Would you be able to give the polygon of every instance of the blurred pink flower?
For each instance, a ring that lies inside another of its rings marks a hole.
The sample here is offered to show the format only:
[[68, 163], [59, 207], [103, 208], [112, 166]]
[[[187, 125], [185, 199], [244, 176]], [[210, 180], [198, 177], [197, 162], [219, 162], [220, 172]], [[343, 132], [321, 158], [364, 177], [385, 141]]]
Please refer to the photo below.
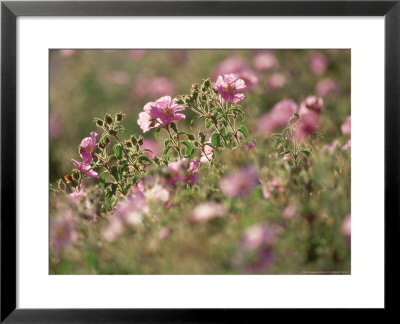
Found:
[[50, 112], [50, 116], [49, 120], [50, 124], [49, 128], [50, 136], [51, 139], [59, 138], [62, 134], [63, 130], [62, 122], [59, 116], [55, 113], [54, 112]]
[[351, 140], [350, 138], [342, 148], [342, 150], [345, 150], [350, 151], [351, 149]]
[[158, 146], [156, 142], [150, 139], [143, 139], [143, 145], [140, 147], [143, 149], [150, 149], [152, 152], [145, 151], [144, 153], [148, 158], [152, 159], [160, 153], [159, 150]]
[[295, 206], [290, 205], [286, 206], [282, 213], [283, 218], [285, 219], [289, 219], [293, 218], [293, 217], [296, 213], [296, 208], [294, 207]]
[[242, 79], [245, 83], [246, 87], [251, 88], [258, 86], [259, 80], [256, 74], [252, 71], [248, 69], [244, 69], [244, 70], [234, 73], [237, 78]]
[[302, 113], [307, 111], [307, 109], [313, 110], [319, 113], [321, 110], [323, 106], [324, 101], [323, 100], [321, 97], [313, 96], [308, 96], [300, 105], [299, 114], [301, 115]]
[[174, 85], [171, 81], [164, 77], [157, 77], [149, 80], [141, 77], [135, 83], [132, 94], [133, 94], [133, 99], [141, 99], [145, 97], [148, 97], [152, 99], [161, 97], [170, 94], [174, 93], [175, 89]]
[[145, 133], [154, 128], [160, 127], [160, 123], [154, 118], [150, 115], [150, 111], [153, 104], [155, 105], [155, 103], [151, 102], [149, 102], [144, 106], [143, 111], [139, 113], [138, 119], [137, 122], [143, 132], [144, 133]]
[[193, 184], [197, 182], [199, 178], [199, 173], [198, 175], [199, 168], [199, 164], [197, 160], [190, 161], [185, 158], [179, 158], [178, 160], [169, 164], [167, 170], [167, 178], [166, 185], [172, 185], [182, 180], [185, 183], [189, 183]]
[[227, 58], [217, 65], [214, 72], [214, 76], [216, 77], [220, 75], [229, 74], [234, 74], [239, 72], [247, 68], [245, 60], [240, 56], [235, 55]]
[[269, 136], [274, 130], [281, 128], [287, 125], [290, 119], [294, 112], [298, 110], [298, 106], [293, 100], [289, 99], [285, 99], [277, 103], [274, 107], [270, 112], [263, 115], [260, 118], [257, 126], [259, 133]]
[[276, 69], [279, 65], [277, 60], [275, 56], [272, 52], [268, 51], [264, 51], [256, 54], [253, 59], [253, 64], [257, 71], [270, 71]]
[[95, 132], [91, 132], [90, 134], [91, 136], [83, 139], [80, 144], [80, 155], [82, 159], [83, 163], [90, 164], [95, 150], [96, 148], [96, 142], [98, 134]]
[[69, 200], [71, 204], [76, 204], [79, 199], [85, 195], [84, 187], [82, 185], [82, 188], [78, 191], [74, 191], [71, 193], [70, 193], [67, 195]]
[[329, 61], [327, 57], [324, 54], [320, 53], [312, 53], [309, 57], [308, 65], [311, 72], [316, 75], [321, 75], [325, 73], [329, 65]]
[[284, 75], [280, 73], [274, 73], [269, 77], [267, 85], [269, 89], [274, 90], [279, 90], [283, 88], [286, 82], [286, 79]]
[[276, 229], [272, 226], [268, 226], [265, 224], [256, 224], [246, 229], [242, 238], [241, 243], [241, 248], [246, 251], [253, 251], [262, 247], [271, 246], [277, 242], [278, 237], [278, 233]]
[[59, 252], [69, 245], [74, 242], [78, 239], [78, 235], [75, 229], [76, 224], [72, 217], [70, 210], [67, 210], [63, 216], [55, 218], [50, 221], [50, 245], [53, 251], [57, 253]]
[[347, 214], [342, 224], [342, 233], [344, 236], [349, 246], [351, 242], [351, 214]]
[[108, 76], [107, 78], [110, 83], [118, 85], [123, 85], [128, 84], [130, 77], [129, 79], [129, 74], [123, 71], [112, 71]]
[[255, 149], [256, 146], [254, 142], [249, 142], [245, 144], [245, 148], [247, 151], [251, 151]]
[[155, 119], [159, 122], [165, 127], [175, 120], [181, 120], [185, 119], [185, 115], [181, 113], [176, 113], [185, 109], [185, 107], [181, 106], [176, 103], [176, 99], [173, 99], [169, 96], [165, 96], [160, 98], [154, 102], [149, 103], [150, 105], [150, 109], [149, 113], [151, 117]]
[[62, 49], [64, 50], [59, 50], [60, 55], [63, 57], [68, 58], [74, 56], [78, 51], [74, 49]]
[[347, 116], [345, 121], [341, 126], [341, 130], [343, 135], [351, 135], [351, 116]]
[[99, 177], [98, 173], [91, 169], [91, 165], [87, 163], [81, 162], [79, 162], [73, 159], [71, 159], [71, 161], [78, 170], [82, 173], [92, 178], [94, 178], [98, 179]]
[[117, 218], [112, 218], [109, 223], [107, 227], [102, 231], [102, 235], [105, 240], [109, 242], [111, 242], [115, 241], [118, 237], [122, 233], [124, 229], [124, 225], [121, 219]]
[[222, 97], [225, 101], [229, 101], [233, 103], [237, 103], [243, 100], [245, 96], [244, 94], [240, 92], [246, 89], [246, 84], [242, 79], [238, 79], [234, 74], [225, 74], [222, 76], [218, 76], [217, 80], [215, 84], [214, 88]]
[[337, 148], [340, 147], [340, 142], [338, 140], [334, 140], [332, 143], [324, 145], [321, 150], [321, 152], [326, 152], [332, 155]]
[[253, 189], [259, 184], [258, 176], [256, 172], [253, 168], [249, 167], [245, 167], [223, 178], [220, 182], [220, 188], [223, 194], [228, 197], [233, 198], [244, 196], [250, 194]]
[[295, 140], [299, 143], [306, 139], [308, 137], [315, 134], [319, 128], [320, 126], [320, 116], [315, 112], [311, 110], [307, 110], [309, 111], [302, 113], [294, 131], [294, 136]]
[[328, 78], [327, 78], [318, 82], [315, 87], [315, 91], [317, 95], [323, 97], [332, 96], [336, 96], [338, 95], [340, 91], [338, 83], [332, 79]]
[[[204, 163], [208, 163], [213, 160], [213, 156], [214, 150], [210, 145], [205, 145], [204, 148], [204, 152], [202, 151], [201, 155], [200, 162]], [[211, 143], [209, 138], [209, 140], [205, 143]]]
[[161, 229], [158, 233], [158, 239], [161, 240], [161, 241], [166, 239], [170, 234], [170, 230], [167, 228], [165, 227]]
[[264, 199], [268, 199], [272, 197], [270, 196], [273, 194], [278, 194], [284, 192], [285, 189], [282, 183], [282, 180], [278, 178], [276, 178], [266, 183], [266, 185], [262, 186], [262, 194]]
[[203, 223], [208, 222], [208, 221], [218, 217], [222, 217], [226, 212], [226, 211], [223, 205], [215, 202], [205, 202], [198, 205], [193, 209], [191, 217], [191, 220], [197, 223]]
[[149, 50], [141, 49], [131, 49], [133, 50], [129, 50], [128, 53], [131, 58], [135, 60], [138, 60], [142, 58], [148, 51]]
[[186, 183], [189, 183], [194, 184], [198, 181], [199, 177], [198, 170], [199, 172], [199, 163], [197, 160], [193, 160], [189, 162], [189, 167], [186, 172], [183, 180], [185, 184]]
[[166, 202], [170, 199], [170, 195], [169, 191], [159, 184], [156, 184], [150, 189], [143, 192], [146, 202], [146, 204], [150, 204], [157, 201], [162, 202]]

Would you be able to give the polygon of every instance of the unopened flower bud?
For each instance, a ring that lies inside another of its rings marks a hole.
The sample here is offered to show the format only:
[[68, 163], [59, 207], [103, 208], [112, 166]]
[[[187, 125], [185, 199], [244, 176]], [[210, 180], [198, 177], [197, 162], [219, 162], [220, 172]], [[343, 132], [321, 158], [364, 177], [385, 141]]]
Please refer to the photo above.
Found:
[[116, 114], [116, 120], [120, 122], [124, 118], [125, 114], [121, 112], [120, 112]]
[[103, 125], [103, 121], [99, 119], [96, 119], [96, 124], [98, 127], [102, 127]]
[[130, 141], [126, 141], [125, 144], [127, 147], [131, 148], [132, 146], [132, 142]]
[[110, 142], [110, 138], [107, 136], [105, 136], [104, 139], [105, 144], [108, 145]]
[[111, 124], [113, 123], [113, 120], [111, 116], [107, 114], [106, 114], [104, 119], [106, 123], [110, 125]]
[[60, 179], [58, 181], [58, 187], [61, 191], [65, 191], [66, 190], [66, 186], [64, 182]]
[[109, 129], [109, 134], [114, 136], [115, 135], [118, 133], [114, 130], [112, 128], [110, 131]]
[[140, 137], [138, 140], [139, 147], [140, 146], [142, 146], [144, 141], [143, 142], [143, 137]]
[[176, 102], [177, 104], [182, 105], [185, 103], [182, 97], [181, 97], [177, 99]]
[[133, 145], [136, 145], [137, 144], [137, 140], [133, 134], [131, 137], [131, 141]]
[[195, 140], [195, 136], [192, 134], [187, 134], [188, 139], [191, 140]]
[[81, 175], [79, 171], [78, 170], [74, 170], [72, 173], [72, 178], [77, 181], [79, 181], [79, 180], [81, 177]]

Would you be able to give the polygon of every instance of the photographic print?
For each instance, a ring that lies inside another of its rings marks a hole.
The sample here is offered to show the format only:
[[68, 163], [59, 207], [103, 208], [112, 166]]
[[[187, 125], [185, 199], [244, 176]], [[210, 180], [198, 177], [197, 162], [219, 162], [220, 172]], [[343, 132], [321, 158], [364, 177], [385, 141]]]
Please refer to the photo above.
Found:
[[171, 50], [121, 49], [51, 49], [49, 55], [49, 274], [222, 274], [318, 274], [351, 274], [351, 49], [177, 49]]

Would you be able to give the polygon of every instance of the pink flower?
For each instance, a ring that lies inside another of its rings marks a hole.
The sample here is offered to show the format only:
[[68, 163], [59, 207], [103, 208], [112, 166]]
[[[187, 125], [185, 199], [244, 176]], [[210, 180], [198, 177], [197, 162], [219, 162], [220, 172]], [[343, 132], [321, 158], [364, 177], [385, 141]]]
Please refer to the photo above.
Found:
[[184, 106], [180, 106], [176, 103], [176, 99], [172, 99], [170, 96], [166, 96], [159, 99], [155, 102], [149, 103], [151, 108], [149, 112], [150, 116], [158, 121], [165, 127], [175, 120], [180, 120], [185, 119], [185, 115], [177, 112], [182, 111], [186, 108]]
[[91, 137], [87, 137], [82, 140], [80, 146], [80, 155], [82, 159], [82, 161], [86, 164], [90, 164], [95, 150], [96, 148], [96, 140], [98, 135], [96, 132], [92, 132], [90, 133]]
[[346, 144], [342, 147], [342, 150], [345, 150], [350, 151], [351, 149], [351, 139], [349, 139]]
[[241, 79], [236, 78], [234, 74], [225, 74], [222, 76], [218, 76], [217, 80], [215, 84], [214, 88], [222, 97], [225, 101], [229, 101], [233, 103], [238, 103], [244, 99], [245, 95], [240, 92], [246, 89], [246, 83]]
[[274, 107], [270, 112], [263, 115], [259, 120], [257, 127], [259, 132], [264, 135], [268, 136], [275, 130], [283, 127], [287, 125], [294, 112], [298, 110], [298, 106], [293, 100], [289, 99], [285, 99], [277, 103]]
[[349, 246], [351, 242], [351, 214], [347, 214], [342, 224], [342, 233], [344, 236]]
[[245, 83], [246, 87], [252, 88], [257, 86], [259, 82], [259, 80], [256, 74], [252, 71], [248, 69], [245, 69], [243, 70], [233, 74], [238, 77], [238, 78], [243, 80]]
[[160, 154], [159, 149], [156, 143], [152, 140], [148, 139], [144, 139], [143, 141], [143, 145], [140, 147], [143, 149], [150, 149], [152, 152], [145, 151], [144, 153], [147, 157], [151, 159]]
[[262, 51], [264, 52], [260, 52], [254, 56], [253, 60], [253, 64], [257, 71], [270, 71], [276, 69], [279, 65], [277, 60], [274, 54], [269, 51]]
[[91, 169], [91, 165], [87, 163], [81, 162], [79, 162], [73, 159], [71, 159], [72, 162], [77, 169], [82, 173], [92, 178], [97, 178], [98, 180], [99, 176], [98, 173]]
[[323, 99], [320, 97], [312, 96], [308, 96], [300, 105], [300, 109], [299, 111], [300, 115], [304, 112], [306, 112], [308, 108], [309, 109], [313, 110], [319, 113], [321, 111], [323, 104]]
[[55, 253], [59, 252], [69, 245], [74, 242], [78, 239], [78, 235], [75, 230], [76, 224], [71, 215], [71, 211], [67, 210], [63, 216], [50, 220], [50, 246]]
[[286, 79], [284, 75], [280, 73], [273, 73], [268, 80], [268, 84], [267, 82], [268, 87], [272, 90], [279, 90], [283, 88], [286, 82]]
[[315, 87], [315, 91], [317, 95], [323, 97], [332, 96], [336, 96], [338, 95], [340, 91], [339, 86], [337, 82], [329, 78], [325, 79], [324, 79], [317, 83]]
[[154, 98], [158, 98], [175, 92], [175, 87], [171, 81], [164, 77], [157, 77], [149, 80], [145, 78], [141, 77], [135, 83], [132, 94], [134, 100], [141, 99], [145, 97]]
[[159, 184], [156, 184], [150, 189], [143, 192], [147, 204], [153, 203], [157, 201], [166, 202], [169, 200], [170, 195], [169, 191]]
[[306, 139], [308, 137], [315, 134], [319, 128], [320, 126], [320, 116], [315, 112], [311, 110], [307, 110], [309, 111], [302, 113], [294, 131], [294, 136], [296, 141], [299, 143]]
[[296, 213], [296, 208], [294, 206], [290, 205], [286, 207], [285, 208], [282, 213], [283, 218], [288, 219], [294, 218], [293, 217]]
[[340, 142], [338, 140], [334, 140], [332, 143], [325, 145], [322, 147], [321, 152], [326, 152], [332, 155], [336, 149], [340, 146]]
[[308, 64], [311, 72], [316, 75], [320, 75], [324, 74], [327, 69], [329, 65], [329, 61], [327, 57], [321, 53], [312, 53], [309, 58]]
[[[213, 160], [213, 156], [214, 150], [210, 145], [205, 145], [204, 148], [204, 152], [202, 151], [201, 155], [200, 162], [204, 163], [208, 163]], [[207, 143], [211, 143], [209, 139], [207, 142]]]
[[351, 135], [351, 116], [347, 116], [345, 121], [341, 126], [341, 130], [343, 135]]
[[242, 238], [241, 246], [243, 250], [248, 251], [252, 251], [260, 248], [264, 246], [272, 246], [277, 241], [278, 237], [278, 232], [276, 228], [272, 226], [272, 227], [268, 226], [265, 224], [256, 224], [246, 229], [246, 230]]
[[74, 49], [66, 49], [62, 50], [59, 50], [60, 55], [66, 58], [68, 58], [74, 56], [78, 51]]
[[255, 149], [256, 146], [254, 142], [250, 142], [245, 144], [245, 148], [247, 151], [251, 151]]
[[283, 185], [282, 184], [282, 180], [278, 178], [275, 178], [267, 183], [266, 185], [262, 187], [262, 194], [264, 199], [268, 199], [270, 198], [272, 194], [278, 194], [284, 192], [285, 189]]
[[155, 103], [151, 102], [150, 102], [145, 105], [143, 109], [144, 111], [140, 113], [139, 114], [137, 122], [141, 129], [142, 129], [143, 133], [145, 133], [154, 128], [160, 127], [160, 123], [154, 118], [150, 115], [150, 111], [153, 104], [155, 105]]
[[216, 76], [226, 74], [234, 74], [246, 69], [246, 63], [244, 59], [242, 57], [238, 56], [230, 56], [224, 60], [216, 67], [214, 75]]
[[214, 202], [205, 202], [198, 205], [194, 208], [191, 216], [191, 220], [196, 223], [204, 223], [208, 222], [208, 221], [218, 217], [222, 217], [226, 212], [224, 206], [218, 203]]
[[76, 204], [76, 203], [81, 197], [85, 196], [85, 193], [83, 185], [81, 189], [79, 190], [81, 191], [73, 191], [73, 192], [68, 194], [68, 198], [71, 204]]
[[167, 182], [166, 180], [167, 185], [172, 185], [176, 183], [181, 180], [182, 180], [183, 176], [183, 171], [184, 167], [183, 165], [186, 160], [187, 159], [181, 158], [176, 161], [169, 163], [167, 170]]
[[109, 242], [111, 242], [115, 241], [118, 237], [122, 233], [124, 229], [124, 225], [121, 219], [117, 218], [112, 218], [114, 219], [111, 219], [107, 227], [102, 231], [102, 235], [105, 240]]
[[244, 196], [250, 194], [253, 189], [259, 184], [258, 176], [254, 169], [250, 167], [245, 167], [227, 176], [220, 181], [220, 188], [222, 192], [225, 196], [233, 198], [238, 197]]
[[184, 180], [183, 178], [184, 183], [189, 183], [194, 184], [198, 181], [199, 177], [198, 170], [199, 172], [199, 162], [196, 160], [192, 160], [194, 161], [190, 161], [189, 166], [185, 174]]

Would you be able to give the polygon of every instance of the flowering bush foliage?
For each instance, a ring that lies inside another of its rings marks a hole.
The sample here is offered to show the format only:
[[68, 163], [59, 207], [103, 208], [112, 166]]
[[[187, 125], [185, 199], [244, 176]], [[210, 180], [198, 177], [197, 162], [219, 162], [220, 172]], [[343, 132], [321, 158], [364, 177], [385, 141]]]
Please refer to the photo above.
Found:
[[[72, 153], [67, 158], [72, 169], [51, 185], [50, 214], [50, 268], [52, 273], [294, 273], [336, 271], [350, 273], [350, 173], [351, 127], [350, 107], [344, 98], [339, 105], [341, 113], [336, 116], [334, 103], [339, 92], [334, 80], [325, 77], [336, 61], [326, 53], [310, 52], [303, 56], [309, 76], [318, 80], [310, 91], [290, 98], [272, 94], [284, 90], [288, 82], [294, 82], [273, 51], [258, 51], [249, 61], [239, 55], [231, 55], [213, 68], [214, 74], [208, 78], [195, 79], [181, 88], [163, 76], [141, 79], [134, 85], [132, 105], [143, 104], [136, 111], [108, 112], [94, 118], [94, 122], [78, 146], [79, 159]], [[136, 62], [147, 59], [148, 51], [128, 51], [127, 59]], [[59, 114], [52, 114], [58, 118], [51, 128], [54, 141], [63, 133]], [[122, 76], [118, 70], [109, 81], [114, 85], [125, 86], [131, 78], [126, 73], [115, 82], [115, 76]], [[175, 51], [170, 64], [175, 65], [183, 64], [188, 56]], [[263, 111], [260, 100], [265, 96], [273, 96], [271, 108]], [[74, 59], [80, 52], [59, 53], [61, 60]], [[173, 93], [178, 87], [181, 94]]]

